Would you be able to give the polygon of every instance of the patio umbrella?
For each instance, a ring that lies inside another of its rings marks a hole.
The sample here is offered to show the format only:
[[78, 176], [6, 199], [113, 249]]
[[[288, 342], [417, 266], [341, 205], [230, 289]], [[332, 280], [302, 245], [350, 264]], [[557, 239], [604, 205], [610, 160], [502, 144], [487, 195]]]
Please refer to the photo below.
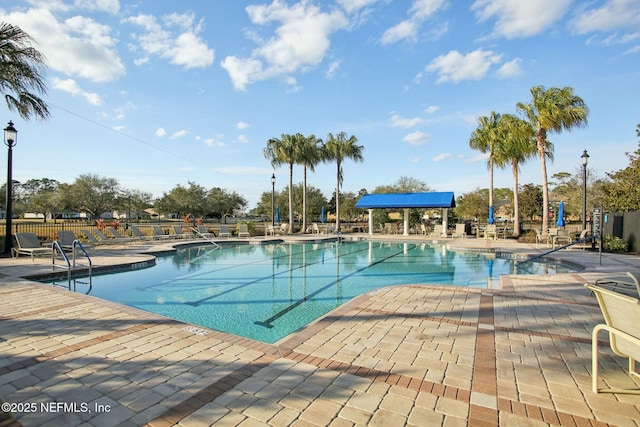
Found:
[[278, 205], [276, 208], [275, 218], [275, 222], [280, 223], [280, 209]]
[[565, 221], [564, 217], [565, 215], [564, 210], [565, 210], [563, 201], [561, 201], [558, 208], [558, 215], [556, 225], [559, 227], [564, 227], [565, 225]]
[[489, 213], [488, 220], [488, 224], [494, 224], [495, 221], [494, 216], [494, 208], [493, 206], [489, 206]]
[[321, 212], [320, 220], [323, 224], [326, 220], [326, 216], [325, 209], [326, 208], [322, 207]]

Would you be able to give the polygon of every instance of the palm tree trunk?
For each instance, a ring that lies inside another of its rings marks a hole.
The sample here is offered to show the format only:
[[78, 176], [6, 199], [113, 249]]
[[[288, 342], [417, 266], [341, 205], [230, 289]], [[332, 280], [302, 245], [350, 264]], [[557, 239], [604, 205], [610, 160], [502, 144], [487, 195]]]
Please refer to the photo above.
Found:
[[[493, 162], [494, 161], [490, 160], [489, 165], [490, 177], [489, 198], [489, 205], [491, 209], [494, 205], [494, 181], [493, 166]], [[495, 211], [494, 209], [494, 213], [495, 215]]]
[[303, 166], [303, 201], [302, 224], [302, 228], [301, 233], [303, 234], [305, 233], [307, 228], [306, 213], [307, 208], [306, 206], [307, 198], [306, 194], [307, 186], [307, 167], [306, 162]]
[[293, 233], [294, 228], [293, 207], [293, 189], [292, 185], [293, 179], [293, 163], [290, 163], [289, 187], [289, 222], [290, 224], [289, 229], [289, 233]]
[[547, 236], [549, 231], [549, 215], [548, 192], [548, 180], [547, 175], [545, 154], [544, 145], [538, 141], [539, 153], [541, 162], [541, 166], [543, 198], [543, 207], [542, 228], [541, 232], [543, 236]]
[[520, 224], [519, 203], [518, 188], [519, 190], [518, 177], [518, 163], [515, 159], [512, 164], [512, 167], [514, 179], [514, 187], [513, 191], [514, 203], [514, 226], [513, 237], [520, 237], [520, 228], [521, 228]]
[[341, 174], [340, 172], [341, 164], [339, 160], [337, 163], [337, 174], [336, 195], [336, 233], [338, 233], [340, 229], [340, 207], [339, 209], [340, 201], [339, 197], [340, 183], [340, 178]]

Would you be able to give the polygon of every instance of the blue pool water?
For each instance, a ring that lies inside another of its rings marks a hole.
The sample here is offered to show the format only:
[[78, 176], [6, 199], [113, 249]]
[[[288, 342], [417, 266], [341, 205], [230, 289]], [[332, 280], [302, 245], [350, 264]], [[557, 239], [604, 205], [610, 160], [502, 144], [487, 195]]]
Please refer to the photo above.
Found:
[[[156, 267], [94, 277], [88, 294], [190, 323], [272, 344], [356, 296], [383, 287], [404, 284], [445, 284], [461, 286], [486, 287], [490, 279], [497, 279], [502, 274], [515, 274], [514, 260], [498, 258], [493, 254], [450, 251], [441, 246], [410, 243], [355, 242], [328, 243], [248, 245], [225, 246], [213, 251], [211, 246], [182, 249], [172, 256], [158, 257]], [[569, 271], [565, 267], [547, 264], [527, 264], [525, 273], [552, 273]]]

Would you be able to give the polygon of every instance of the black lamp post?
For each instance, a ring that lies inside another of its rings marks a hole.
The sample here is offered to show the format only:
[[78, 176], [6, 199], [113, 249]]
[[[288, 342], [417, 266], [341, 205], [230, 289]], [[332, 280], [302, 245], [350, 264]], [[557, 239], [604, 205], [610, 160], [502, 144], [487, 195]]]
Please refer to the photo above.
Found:
[[6, 220], [5, 241], [3, 254], [11, 256], [12, 240], [12, 192], [13, 188], [12, 173], [12, 150], [17, 141], [17, 131], [14, 127], [12, 121], [9, 121], [8, 125], [4, 130], [4, 141], [8, 148], [7, 184], [6, 185]]
[[583, 195], [582, 218], [582, 230], [586, 230], [586, 212], [587, 190], [587, 167], [589, 156], [585, 148], [581, 157], [582, 161], [583, 169]]
[[271, 180], [272, 186], [271, 208], [272, 228], [275, 224], [274, 217], [274, 197], [275, 185], [276, 179], [275, 174], [272, 174]]

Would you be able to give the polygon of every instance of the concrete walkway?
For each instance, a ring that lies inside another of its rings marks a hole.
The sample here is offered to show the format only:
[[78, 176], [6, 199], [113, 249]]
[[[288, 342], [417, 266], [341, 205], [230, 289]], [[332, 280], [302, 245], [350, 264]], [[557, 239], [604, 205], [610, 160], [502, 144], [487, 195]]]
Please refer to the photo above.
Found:
[[[359, 296], [297, 333], [270, 345], [188, 324], [63, 289], [32, 282], [22, 277], [52, 269], [50, 260], [39, 258], [0, 259], [0, 398], [9, 405], [17, 425], [156, 426], [403, 426], [464, 425], [497, 426], [593, 425], [640, 426], [640, 396], [591, 393], [591, 329], [603, 320], [594, 298], [582, 284], [612, 273], [640, 272], [640, 257], [563, 250], [551, 256], [585, 266], [579, 273], [558, 275], [502, 276], [499, 289], [472, 289], [447, 286], [395, 286]], [[448, 239], [452, 247], [503, 251], [521, 255], [540, 253], [545, 248], [504, 240]], [[95, 265], [148, 262], [158, 246], [142, 245], [94, 253]], [[628, 364], [605, 347], [601, 347], [601, 376], [609, 385], [639, 387], [625, 373]]]

